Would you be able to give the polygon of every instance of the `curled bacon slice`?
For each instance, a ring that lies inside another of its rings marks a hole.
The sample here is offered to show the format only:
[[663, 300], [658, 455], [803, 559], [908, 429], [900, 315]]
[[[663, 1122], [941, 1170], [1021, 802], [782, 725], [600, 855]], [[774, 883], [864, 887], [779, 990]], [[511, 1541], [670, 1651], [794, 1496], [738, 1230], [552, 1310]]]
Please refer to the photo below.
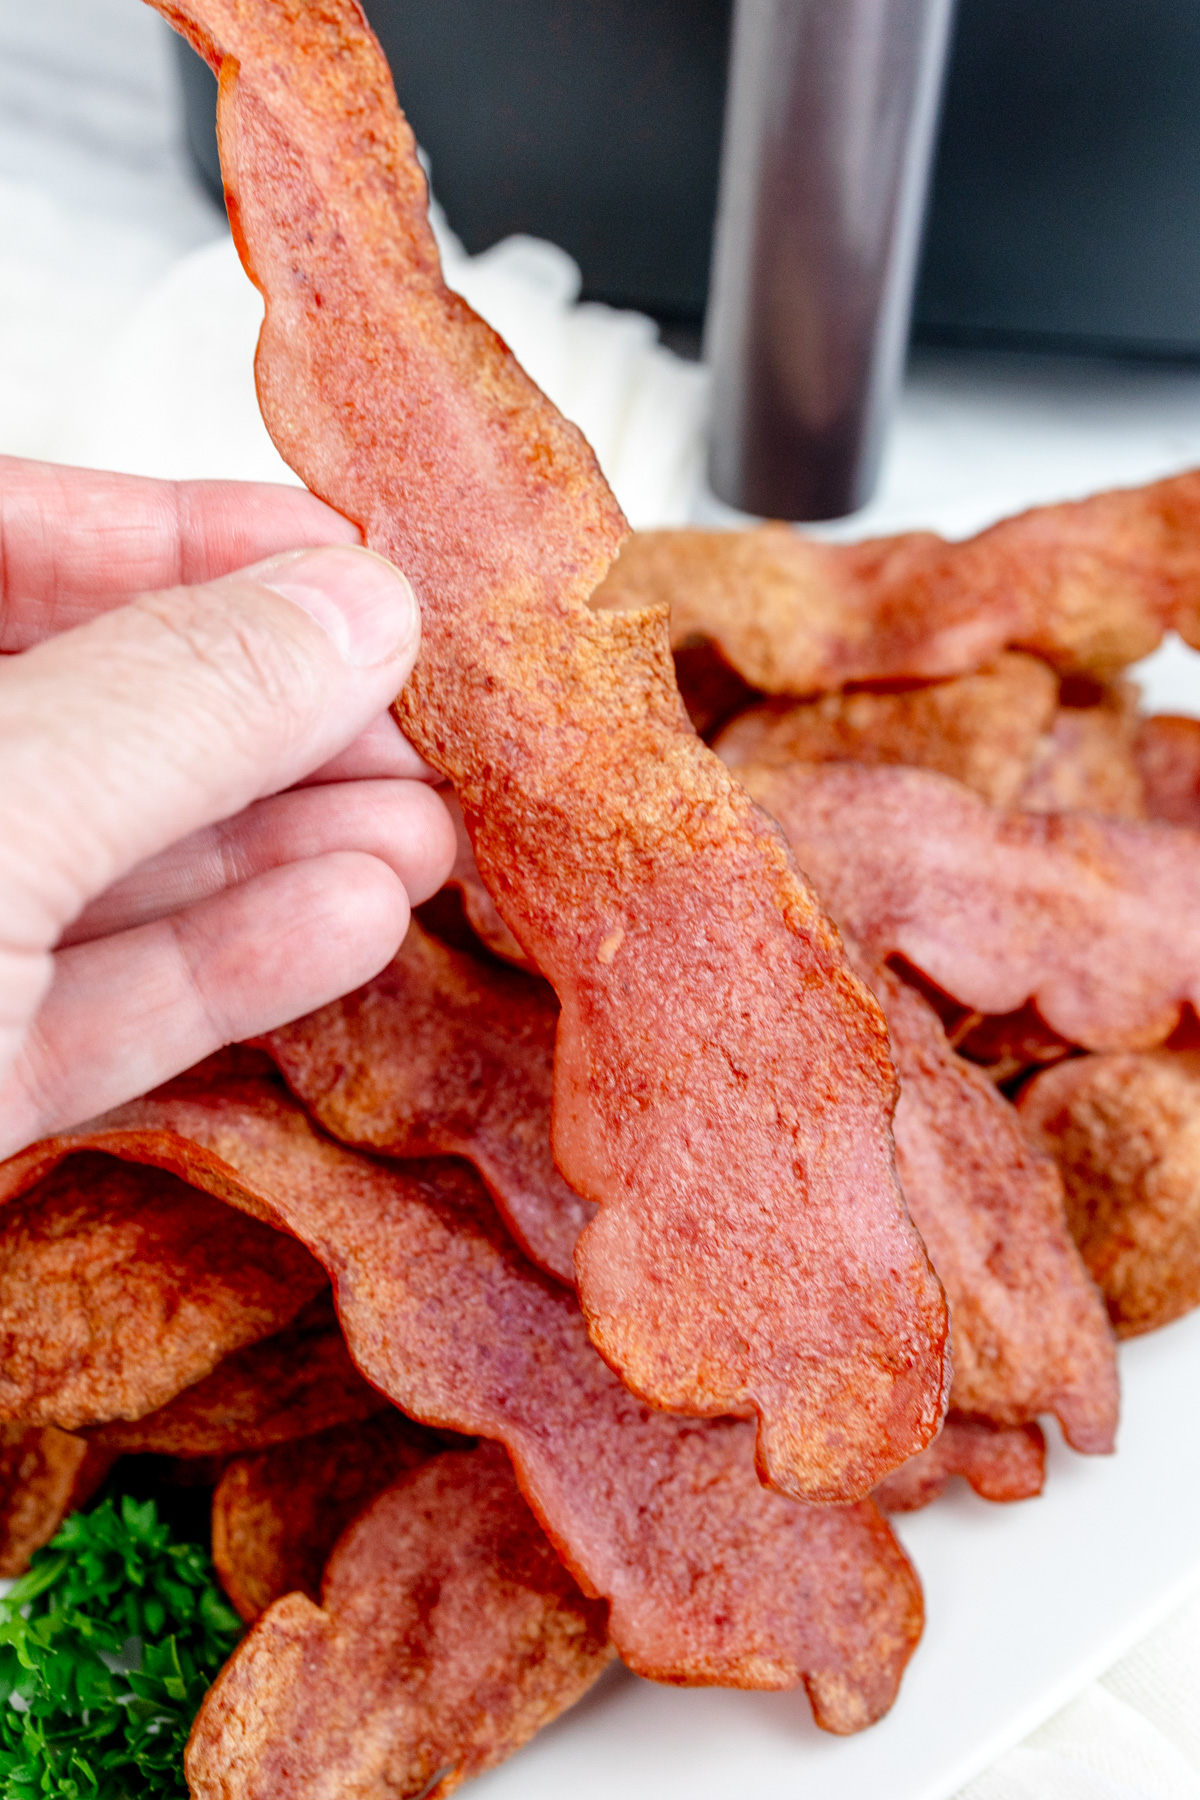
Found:
[[[900, 1185], [950, 1300], [955, 1349], [951, 1405], [1004, 1422], [1027, 1420], [1046, 1410], [1057, 1410], [1070, 1441], [1081, 1450], [1109, 1450], [1116, 1418], [1116, 1366], [1107, 1319], [1065, 1224], [1061, 1188], [1051, 1162], [1032, 1153], [1009, 1103], [954, 1055], [930, 1006], [885, 969], [857, 956], [854, 964], [883, 1006], [902, 1086], [894, 1124]], [[543, 985], [511, 975], [418, 936], [405, 945], [392, 967], [359, 993], [265, 1039], [300, 1100], [338, 1140], [388, 1154], [435, 1149], [459, 1151], [481, 1171], [504, 1216], [522, 1247], [541, 1246], [535, 1260], [568, 1282], [582, 1204], [569, 1194], [565, 1206], [533, 1162], [514, 1202], [511, 1178], [506, 1205], [504, 1162], [549, 1139], [549, 1048], [554, 1005]], [[406, 1107], [413, 1093], [457, 1122], [449, 1133], [416, 1128]], [[521, 1007], [533, 1008], [533, 1028], [521, 1025]]]
[[363, 527], [367, 543], [405, 569], [423, 605], [422, 657], [396, 709], [404, 730], [457, 791], [482, 873], [502, 917], [562, 1001], [555, 1074], [554, 1154], [570, 1186], [602, 1207], [576, 1252], [580, 1295], [594, 1342], [632, 1388], [658, 1405], [701, 1414], [758, 1415], [760, 1466], [780, 1488], [806, 1499], [851, 1500], [933, 1436], [943, 1408], [946, 1322], [942, 1296], [903, 1208], [890, 1166], [887, 1120], [893, 1093], [882, 1022], [774, 831], [691, 730], [678, 697], [663, 617], [596, 614], [586, 606], [626, 528], [584, 442], [527, 380], [498, 338], [443, 284], [426, 215], [426, 186], [381, 53], [353, 0], [300, 8], [280, 0], [152, 0], [220, 72], [219, 132], [234, 235], [267, 304], [256, 368], [262, 414], [283, 455], [313, 490]]
[[23, 1573], [33, 1552], [50, 1540], [68, 1513], [86, 1504], [106, 1476], [113, 1457], [87, 1444], [86, 1440], [55, 1428], [0, 1423], [0, 1577], [12, 1577]]
[[1065, 1183], [1069, 1221], [1088, 1267], [1103, 1292], [1118, 1335], [1126, 1338], [1160, 1327], [1200, 1304], [1200, 1052], [1163, 1050], [1145, 1054], [1116, 1054], [1072, 1059], [1032, 1079], [1018, 1101], [1021, 1119], [1032, 1140], [1056, 1158]]
[[960, 784], [926, 769], [831, 764], [821, 767], [741, 768], [738, 776], [778, 821], [833, 916], [880, 961], [899, 954], [957, 1003], [983, 1014], [1008, 1014], [1033, 999], [1042, 1018], [1068, 1041], [1095, 1050], [1149, 1048], [1171, 1034], [1184, 1002], [1200, 999], [1200, 834], [1176, 828], [1066, 814], [1036, 815], [991, 808]]
[[[1054, 1411], [1071, 1446], [1084, 1453], [1105, 1453], [1113, 1450], [1119, 1399], [1115, 1346], [1105, 1309], [1069, 1231], [1061, 1179], [1051, 1159], [1031, 1147], [1013, 1107], [982, 1073], [956, 1057], [930, 1005], [888, 969], [859, 959], [858, 966], [883, 1004], [901, 1085], [894, 1124], [898, 1173], [912, 1217], [922, 1234], [950, 1302], [954, 1368], [951, 1407], [999, 1425], [1015, 1426]], [[946, 1428], [925, 1454], [939, 1466], [963, 1433], [947, 1439]]]
[[940, 1434], [928, 1448], [887, 1478], [874, 1493], [875, 1502], [886, 1512], [916, 1511], [938, 1498], [953, 1477], [962, 1476], [980, 1497], [993, 1502], [1010, 1503], [1037, 1496], [1043, 1490], [1045, 1467], [1045, 1439], [1036, 1423], [1005, 1427], [952, 1412], [947, 1417]]
[[535, 1270], [517, 1251], [473, 1171], [457, 1161], [379, 1165], [320, 1137], [302, 1111], [269, 1078], [217, 1079], [203, 1070], [13, 1159], [0, 1170], [0, 1196], [17, 1194], [59, 1160], [95, 1149], [165, 1167], [301, 1239], [328, 1270], [350, 1353], [365, 1376], [408, 1415], [437, 1428], [494, 1438], [509, 1450], [524, 1494], [554, 1545], [584, 1590], [610, 1600], [610, 1636], [625, 1660], [641, 1674], [678, 1683], [807, 1688], [819, 1724], [833, 1731], [855, 1731], [888, 1709], [921, 1628], [921, 1593], [906, 1559], [873, 1505], [806, 1506], [763, 1488], [754, 1475], [754, 1425], [737, 1419], [698, 1420], [660, 1413], [634, 1398], [594, 1351], [573, 1295]]
[[1059, 704], [1059, 682], [1046, 663], [1028, 655], [1007, 653], [977, 673], [889, 692], [861, 691], [827, 694], [810, 701], [767, 699], [747, 708], [716, 736], [713, 746], [728, 766], [848, 761], [866, 765], [895, 764], [931, 768], [960, 782], [994, 805], [1011, 805], [1027, 811], [1092, 811], [1107, 817], [1138, 819], [1146, 816], [1144, 786], [1133, 748], [1138, 724], [1134, 684], [1073, 683], [1067, 704]]
[[318, 1796], [448, 1795], [460, 1783], [505, 1759], [582, 1695], [610, 1662], [603, 1604], [585, 1599], [562, 1567], [522, 1498], [503, 1453], [491, 1446], [437, 1457], [393, 1484], [340, 1539], [326, 1569], [321, 1608], [297, 1592], [274, 1604], [239, 1647], [205, 1698], [188, 1743], [184, 1767], [194, 1800], [318, 1800]]
[[1106, 677], [1150, 653], [1173, 623], [1191, 643], [1200, 642], [1200, 473], [1192, 472], [1137, 489], [1114, 491], [1076, 502], [1037, 508], [956, 544], [924, 532], [842, 546], [817, 543], [777, 523], [746, 532], [659, 531], [634, 534], [594, 598], [595, 606], [618, 611], [667, 604], [674, 646], [709, 639], [750, 686], [769, 693], [805, 695], [838, 689], [850, 682], [941, 677], [978, 669], [1007, 647], [1034, 652], [1061, 672]]
[[212, 1554], [218, 1578], [242, 1619], [252, 1622], [276, 1600], [296, 1591], [319, 1603], [322, 1572], [337, 1539], [374, 1497], [447, 1444], [388, 1406], [365, 1420], [344, 1424], [230, 1461], [221, 1473], [212, 1500]]
[[240, 1217], [166, 1171], [122, 1165], [107, 1157], [80, 1156], [47, 1172], [0, 1212], [0, 1419], [73, 1428], [149, 1414], [212, 1371], [225, 1356], [281, 1329], [325, 1283], [322, 1269], [300, 1245], [250, 1218]]
[[388, 1404], [362, 1377], [351, 1362], [328, 1295], [323, 1293], [280, 1333], [226, 1357], [208, 1377], [185, 1389], [160, 1409], [132, 1422], [120, 1421], [92, 1429], [88, 1441], [113, 1454], [149, 1453], [186, 1458], [229, 1456], [319, 1432], [329, 1426], [367, 1418]]
[[559, 1011], [552, 990], [540, 979], [449, 948], [412, 923], [394, 962], [364, 988], [261, 1040], [290, 1086], [327, 1131], [346, 1144], [395, 1157], [458, 1154], [473, 1162], [520, 1247], [542, 1268], [572, 1283], [574, 1244], [596, 1208], [572, 1192], [554, 1168], [550, 1139], [553, 1051]]

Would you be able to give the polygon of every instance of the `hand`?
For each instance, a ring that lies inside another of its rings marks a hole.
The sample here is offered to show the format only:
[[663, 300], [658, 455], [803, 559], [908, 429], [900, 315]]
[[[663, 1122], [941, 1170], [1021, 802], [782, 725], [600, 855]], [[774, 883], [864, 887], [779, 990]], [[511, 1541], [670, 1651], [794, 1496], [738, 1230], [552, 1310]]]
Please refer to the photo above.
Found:
[[386, 712], [417, 656], [420, 614], [403, 576], [358, 545], [358, 530], [303, 490], [250, 484], [153, 482], [0, 458], [0, 652], [0, 759], [0, 1156], [140, 1093], [224, 1045], [275, 1027], [364, 983], [390, 959], [406, 932], [410, 908], [440, 887], [454, 859], [454, 831], [426, 768]]

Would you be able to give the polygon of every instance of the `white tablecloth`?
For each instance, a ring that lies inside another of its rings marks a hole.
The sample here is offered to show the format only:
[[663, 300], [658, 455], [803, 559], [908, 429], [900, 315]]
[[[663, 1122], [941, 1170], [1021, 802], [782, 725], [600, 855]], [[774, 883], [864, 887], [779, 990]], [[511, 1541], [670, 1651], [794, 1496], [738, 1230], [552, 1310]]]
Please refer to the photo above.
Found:
[[[258, 421], [248, 367], [258, 319], [258, 299], [237, 268], [220, 216], [191, 181], [179, 148], [164, 33], [136, 0], [0, 0], [0, 450], [167, 475], [224, 475], [289, 479]], [[1200, 461], [1200, 371], [1149, 365], [1124, 368], [1026, 358], [922, 355], [912, 365], [876, 501], [854, 520], [823, 528], [831, 537], [924, 526], [962, 534], [1021, 506], [1168, 473]], [[576, 303], [577, 277], [569, 260], [553, 247], [517, 239], [473, 261], [442, 230], [449, 279], [498, 327], [550, 395], [584, 427], [634, 524], [734, 521], [703, 487], [704, 373], [662, 349], [648, 320]], [[1200, 1800], [1200, 1596], [1018, 1747], [1007, 1752], [963, 1791], [966, 1800]], [[1200, 713], [1200, 659], [1176, 643], [1167, 645], [1139, 671], [1153, 707]]]

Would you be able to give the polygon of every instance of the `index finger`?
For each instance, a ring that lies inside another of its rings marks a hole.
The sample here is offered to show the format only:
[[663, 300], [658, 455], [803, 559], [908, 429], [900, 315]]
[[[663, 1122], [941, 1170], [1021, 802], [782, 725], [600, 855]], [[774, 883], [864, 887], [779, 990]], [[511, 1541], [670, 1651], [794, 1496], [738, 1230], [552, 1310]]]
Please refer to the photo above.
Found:
[[203, 583], [284, 551], [333, 544], [357, 544], [362, 540], [358, 528], [305, 490], [282, 485], [225, 481], [163, 481], [0, 456], [0, 652], [16, 652], [78, 625], [142, 592]]

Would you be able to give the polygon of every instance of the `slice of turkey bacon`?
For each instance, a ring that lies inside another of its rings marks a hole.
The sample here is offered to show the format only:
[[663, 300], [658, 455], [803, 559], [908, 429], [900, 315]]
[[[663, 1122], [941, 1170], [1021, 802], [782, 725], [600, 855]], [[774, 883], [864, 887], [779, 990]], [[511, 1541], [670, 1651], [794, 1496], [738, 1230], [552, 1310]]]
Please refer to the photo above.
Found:
[[998, 809], [944, 775], [926, 769], [829, 764], [739, 768], [739, 777], [778, 821], [834, 918], [880, 961], [898, 955], [958, 1004], [985, 1015], [1011, 1014], [1032, 999], [1045, 1022], [1072, 1043], [1094, 1050], [1144, 1049], [1161, 1042], [1173, 1031], [1184, 1003], [1200, 1000], [1200, 833], [1169, 825]]
[[374, 1800], [410, 1795], [440, 1800], [465, 1780], [500, 1762], [579, 1698], [612, 1660], [603, 1605], [584, 1597], [554, 1554], [517, 1488], [509, 1462], [495, 1445], [435, 1456], [393, 1482], [341, 1536], [327, 1565], [320, 1608], [301, 1592], [290, 1592], [262, 1616], [208, 1691], [193, 1728], [184, 1759], [189, 1791], [195, 1800], [322, 1800], [334, 1794]]
[[90, 1443], [113, 1454], [155, 1454], [181, 1458], [222, 1457], [281, 1444], [351, 1421], [365, 1420], [387, 1406], [387, 1401], [361, 1377], [351, 1360], [326, 1289], [282, 1331], [225, 1358], [210, 1375], [179, 1393], [163, 1407], [139, 1419], [97, 1426], [86, 1433]]
[[278, 0], [152, 0], [220, 72], [219, 135], [234, 236], [267, 305], [256, 365], [262, 414], [282, 453], [312, 490], [362, 526], [367, 543], [407, 572], [423, 608], [421, 660], [396, 709], [410, 739], [456, 789], [484, 879], [507, 926], [557, 991], [562, 1007], [555, 1071], [554, 1154], [570, 1187], [602, 1207], [577, 1250], [580, 1297], [594, 1342], [632, 1388], [658, 1405], [699, 1414], [758, 1416], [761, 1463], [779, 1488], [806, 1499], [852, 1500], [932, 1437], [945, 1404], [945, 1304], [894, 1183], [887, 1126], [894, 1086], [882, 1021], [774, 829], [691, 730], [678, 695], [663, 616], [594, 614], [586, 603], [623, 539], [625, 524], [584, 441], [530, 383], [499, 339], [443, 283], [426, 214], [427, 188], [382, 55], [354, 0], [298, 8]]
[[745, 1420], [685, 1418], [656, 1411], [631, 1395], [591, 1346], [574, 1295], [536, 1270], [516, 1249], [475, 1173], [458, 1161], [380, 1164], [323, 1138], [271, 1077], [233, 1077], [201, 1069], [85, 1127], [33, 1147], [0, 1168], [0, 1201], [85, 1150], [163, 1167], [236, 1208], [297, 1237], [328, 1271], [349, 1351], [362, 1374], [410, 1417], [433, 1427], [496, 1439], [510, 1452], [524, 1495], [584, 1591], [609, 1599], [611, 1637], [627, 1662], [646, 1676], [680, 1683], [782, 1688], [805, 1682], [820, 1722], [836, 1732], [859, 1729], [889, 1706], [921, 1628], [920, 1592], [908, 1563], [873, 1504], [810, 1507], [767, 1490], [755, 1477], [753, 1424]]
[[634, 533], [594, 599], [598, 607], [620, 611], [658, 604], [669, 607], [672, 643], [682, 648], [708, 642], [753, 689], [802, 696], [838, 690], [847, 683], [952, 676], [979, 669], [1006, 648], [1031, 651], [1062, 673], [1106, 678], [1151, 652], [1171, 624], [1192, 644], [1200, 642], [1200, 470], [1144, 486], [1033, 509], [957, 543], [923, 531], [846, 545], [821, 544], [777, 523], [744, 532], [671, 530]]
[[1104, 1294], [1118, 1335], [1125, 1337], [1160, 1328], [1200, 1304], [1200, 1050], [1165, 1050], [1074, 1058], [1034, 1077], [1022, 1090], [1017, 1107], [1031, 1140], [1056, 1158], [1065, 1184], [1069, 1222], [1088, 1266]]
[[14, 1190], [8, 1183], [11, 1165], [0, 1168], [0, 1192], [10, 1199], [0, 1210], [0, 1420], [70, 1428], [144, 1418], [205, 1377], [227, 1356], [280, 1331], [325, 1284], [321, 1268], [299, 1243], [224, 1207], [167, 1171], [82, 1154], [65, 1163], [48, 1162], [43, 1175]]
[[51, 1539], [69, 1513], [86, 1505], [104, 1480], [115, 1457], [56, 1427], [0, 1423], [0, 1578], [23, 1574], [33, 1553]]
[[[949, 1298], [955, 1350], [951, 1405], [1002, 1423], [1016, 1423], [1055, 1410], [1076, 1449], [1111, 1449], [1117, 1399], [1114, 1348], [1105, 1312], [1067, 1228], [1060, 1180], [1051, 1161], [1032, 1150], [1008, 1101], [954, 1054], [930, 1005], [889, 971], [855, 953], [855, 965], [884, 1008], [901, 1085], [894, 1125], [898, 1170], [905, 1199]], [[390, 1156], [454, 1150], [476, 1164], [520, 1246], [567, 1282], [583, 1207], [548, 1164], [550, 1047], [555, 1005], [545, 985], [411, 933], [393, 964], [364, 989], [265, 1039], [291, 1086], [323, 1127], [344, 1143]]]
[[390, 1405], [368, 1418], [232, 1458], [221, 1471], [212, 1499], [212, 1555], [220, 1582], [241, 1617], [251, 1623], [275, 1601], [292, 1592], [304, 1592], [317, 1604], [325, 1565], [340, 1534], [380, 1492], [431, 1455], [460, 1444], [417, 1426]]
[[326, 1131], [351, 1146], [394, 1157], [459, 1154], [475, 1165], [520, 1247], [542, 1267], [571, 1284], [575, 1242], [596, 1208], [572, 1192], [553, 1166], [550, 1131], [554, 1043], [559, 1011], [551, 988], [535, 976], [450, 948], [412, 922], [394, 961], [363, 988], [260, 1040], [293, 1090]]
[[[1108, 1453], [1114, 1446], [1120, 1399], [1115, 1344], [1106, 1309], [1070, 1233], [1062, 1181], [1052, 1159], [1031, 1146], [1013, 1107], [982, 1072], [955, 1055], [930, 1004], [887, 968], [855, 958], [884, 1007], [901, 1085], [894, 1124], [898, 1173], [914, 1221], [922, 1234], [950, 1302], [954, 1365], [951, 1407], [1003, 1427], [1032, 1422], [1043, 1412], [1055, 1412], [1071, 1447], [1086, 1453]], [[925, 1455], [947, 1454], [945, 1431]]]
[[980, 1497], [996, 1503], [1011, 1503], [1035, 1497], [1043, 1490], [1045, 1470], [1045, 1440], [1037, 1423], [1001, 1427], [987, 1420], [971, 1418], [953, 1411], [948, 1414], [941, 1433], [928, 1448], [882, 1483], [873, 1497], [884, 1512], [906, 1512], [920, 1509], [940, 1497], [952, 1477], [961, 1476]]

